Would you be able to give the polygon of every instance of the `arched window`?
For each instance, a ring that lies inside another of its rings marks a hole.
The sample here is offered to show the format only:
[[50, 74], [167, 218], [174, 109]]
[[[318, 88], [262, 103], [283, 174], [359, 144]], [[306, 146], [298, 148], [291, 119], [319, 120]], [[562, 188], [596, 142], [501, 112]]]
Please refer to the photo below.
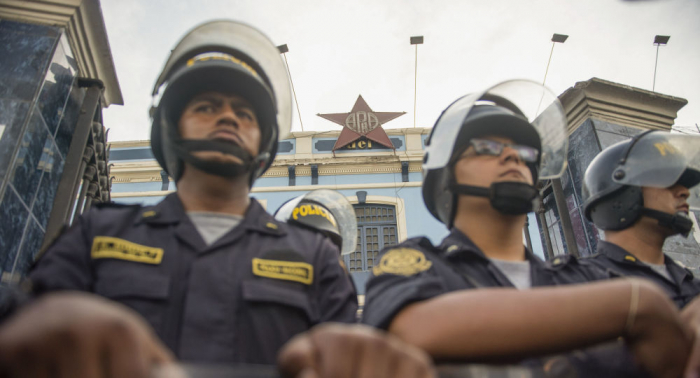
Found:
[[353, 204], [355, 211], [358, 225], [357, 236], [357, 246], [355, 252], [351, 253], [345, 257], [345, 262], [347, 267], [350, 272], [358, 272], [371, 270], [377, 261], [378, 254], [384, 247], [397, 244], [397, 223], [395, 206], [391, 205], [369, 204]]

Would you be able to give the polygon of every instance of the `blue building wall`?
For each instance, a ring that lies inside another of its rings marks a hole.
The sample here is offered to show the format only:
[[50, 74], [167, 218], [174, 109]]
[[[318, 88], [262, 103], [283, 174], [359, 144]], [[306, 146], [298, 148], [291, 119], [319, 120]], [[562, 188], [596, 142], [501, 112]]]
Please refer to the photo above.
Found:
[[0, 125], [5, 125], [0, 134], [0, 223], [0, 273], [24, 273], [41, 245], [60, 179], [63, 172], [65, 157], [68, 151], [85, 91], [76, 86], [75, 79], [78, 73], [78, 68], [64, 33], [59, 28], [0, 20]]
[[[358, 190], [366, 191], [368, 196], [380, 196], [403, 198], [407, 209], [397, 209], [397, 213], [405, 212], [408, 237], [427, 236], [435, 243], [439, 242], [447, 233], [446, 227], [432, 217], [423, 203], [420, 187], [397, 188], [367, 188], [338, 191], [347, 196], [355, 196]], [[254, 198], [267, 200], [267, 209], [271, 213], [288, 200], [308, 192], [296, 190], [292, 187], [287, 186], [288, 178], [283, 177], [279, 178], [260, 178], [253, 187], [286, 187], [284, 192], [262, 192], [252, 193]], [[319, 185], [330, 185], [388, 183], [396, 182], [400, 186], [402, 182], [400, 173], [391, 174], [353, 175], [319, 176]], [[149, 182], [147, 183], [135, 183], [113, 184], [112, 189], [113, 193], [132, 192], [160, 191], [161, 182]], [[137, 203], [147, 205], [155, 204], [164, 198], [163, 196], [145, 196], [143, 197], [114, 198], [114, 202], [121, 203]], [[297, 177], [297, 185], [311, 185], [311, 180], [309, 176]], [[409, 182], [421, 182], [421, 173], [409, 173]], [[174, 188], [173, 182], [170, 186]]]

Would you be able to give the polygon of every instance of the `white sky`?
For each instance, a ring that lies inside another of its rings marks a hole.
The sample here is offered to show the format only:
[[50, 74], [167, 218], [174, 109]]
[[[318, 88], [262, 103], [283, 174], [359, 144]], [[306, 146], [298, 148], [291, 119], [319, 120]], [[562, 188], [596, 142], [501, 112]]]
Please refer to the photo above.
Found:
[[[552, 44], [550, 40], [553, 33], [569, 34], [566, 44], [556, 44], [546, 83], [557, 95], [578, 82], [595, 77], [648, 90], [652, 89], [656, 48], [653, 44], [655, 34], [671, 35], [670, 42], [659, 51], [656, 91], [686, 99], [690, 102], [679, 113], [675, 123], [681, 130], [697, 132], [694, 124], [700, 124], [700, 0], [623, 1], [619, 0], [452, 0], [448, 1], [406, 0], [186, 0], [100, 0], [125, 105], [112, 106], [104, 111], [105, 125], [110, 129], [110, 141], [150, 139], [150, 122], [148, 115], [151, 89], [171, 49], [188, 30], [205, 21], [220, 18], [240, 20], [259, 28], [277, 45], [288, 44], [290, 51], [287, 55], [305, 130], [340, 130], [339, 126], [315, 115], [319, 113], [349, 112], [360, 93], [374, 111], [404, 111], [408, 114], [386, 124], [386, 128], [413, 127], [413, 107], [415, 47], [409, 44], [409, 36], [423, 35], [426, 42], [418, 47], [417, 127], [431, 127], [443, 109], [458, 97], [507, 79], [522, 78], [542, 82]], [[301, 130], [295, 108], [293, 131]]]

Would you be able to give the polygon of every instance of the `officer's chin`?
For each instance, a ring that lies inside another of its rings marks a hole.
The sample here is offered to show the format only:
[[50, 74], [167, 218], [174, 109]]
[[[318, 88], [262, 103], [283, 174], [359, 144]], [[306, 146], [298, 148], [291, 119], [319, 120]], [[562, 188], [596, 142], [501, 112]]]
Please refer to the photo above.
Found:
[[492, 182], [492, 184], [494, 183], [511, 182], [524, 183], [529, 185], [533, 185], [532, 180], [529, 179], [525, 177], [517, 175], [508, 175], [506, 176], [500, 177]]
[[205, 161], [221, 163], [238, 164], [243, 164], [243, 161], [239, 158], [235, 156], [216, 151], [200, 151], [196, 152], [193, 152], [192, 155], [201, 160]]

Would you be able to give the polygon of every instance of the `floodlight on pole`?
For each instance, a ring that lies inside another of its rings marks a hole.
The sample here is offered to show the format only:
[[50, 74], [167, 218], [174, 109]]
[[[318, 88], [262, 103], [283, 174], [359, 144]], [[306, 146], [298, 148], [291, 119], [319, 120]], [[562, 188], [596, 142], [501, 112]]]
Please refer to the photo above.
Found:
[[296, 106], [297, 110], [302, 131], [304, 131], [303, 127], [303, 123], [299, 107], [298, 102], [293, 83], [292, 78], [291, 71], [290, 71], [286, 54], [289, 50], [287, 44], [284, 44], [277, 47], [281, 55], [283, 55], [287, 69], [290, 81], [291, 86], [293, 93]]
[[423, 44], [424, 36], [411, 36], [410, 39], [410, 44], [415, 46], [415, 65], [414, 88], [414, 118], [413, 116], [414, 124], [414, 129], [416, 126], [416, 110], [417, 88], [417, 57], [418, 45]]
[[554, 33], [551, 39], [552, 43], [552, 47], [550, 53], [550, 55], [547, 66], [543, 81], [543, 85], [545, 84], [547, 76], [553, 53], [553, 50], [556, 43], [563, 43], [567, 40], [569, 36], [568, 35], [558, 34]]
[[669, 42], [670, 36], [656, 35], [654, 39], [654, 43], [657, 47], [655, 66], [654, 73], [653, 86], [652, 91], [655, 91], [656, 71], [657, 73], [658, 58], [659, 48], [661, 45], [665, 45]]

